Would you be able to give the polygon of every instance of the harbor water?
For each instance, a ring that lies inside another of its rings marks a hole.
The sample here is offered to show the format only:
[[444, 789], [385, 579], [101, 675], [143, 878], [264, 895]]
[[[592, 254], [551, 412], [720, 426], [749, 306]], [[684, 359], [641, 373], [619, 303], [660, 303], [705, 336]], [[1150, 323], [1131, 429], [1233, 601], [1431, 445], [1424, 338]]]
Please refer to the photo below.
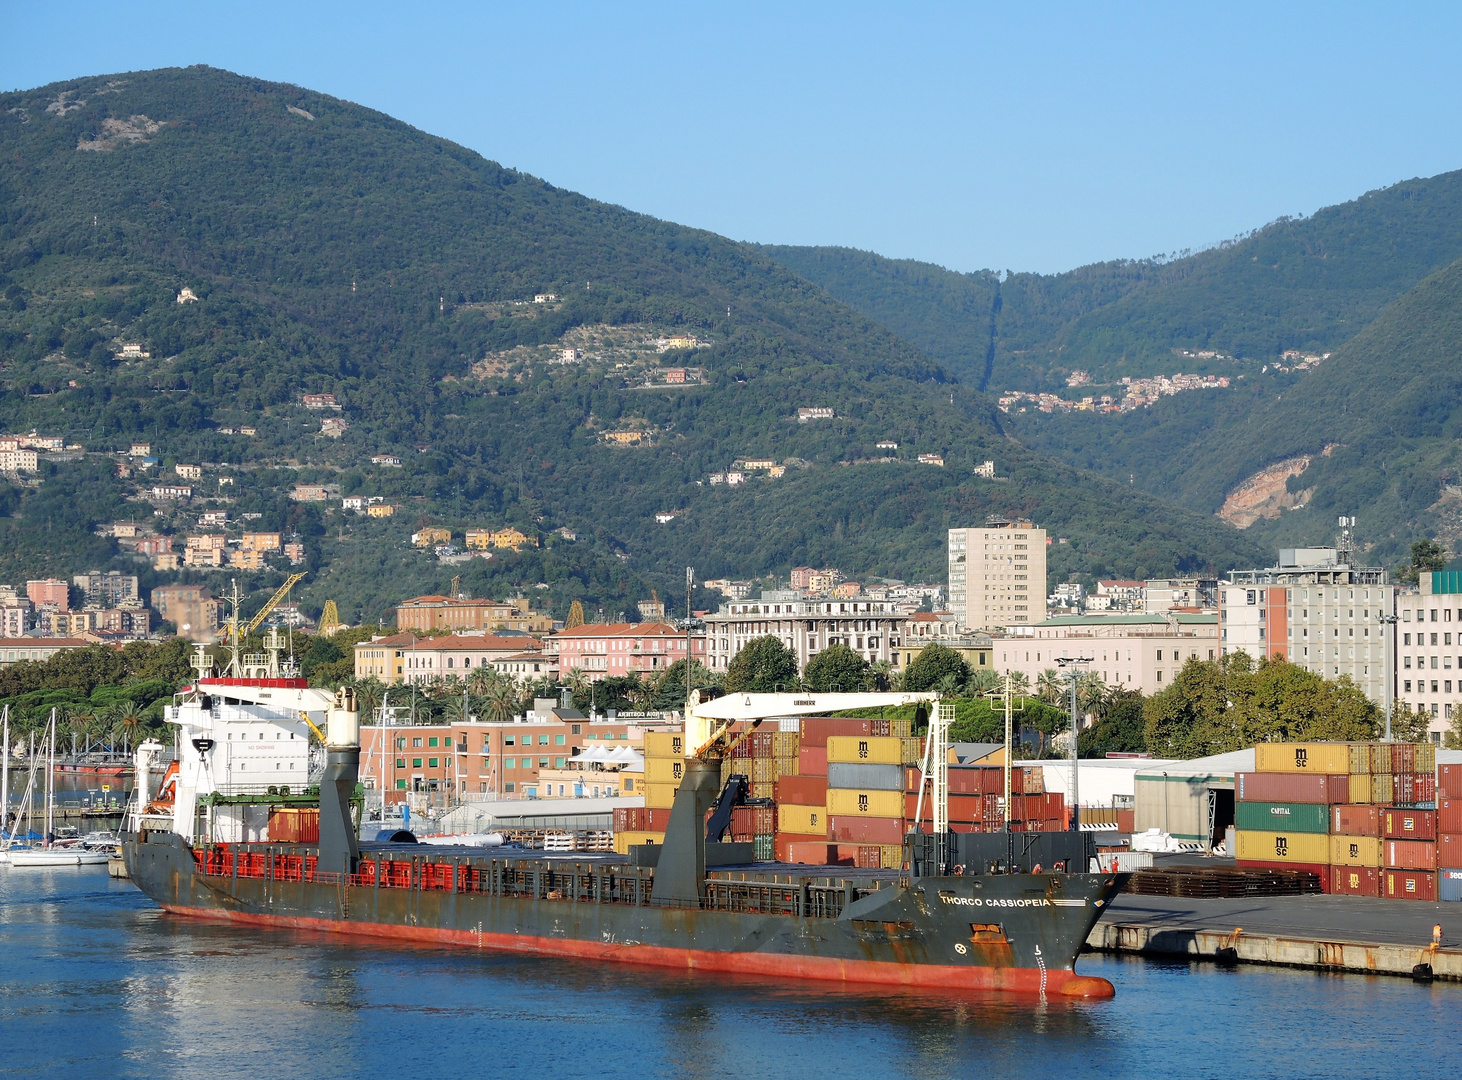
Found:
[[932, 994], [749, 980], [296, 933], [243, 929], [166, 916], [126, 881], [111, 881], [103, 869], [0, 870], [0, 1076], [73, 1078], [474, 1076], [797, 1078], [1144, 1077], [1426, 1077], [1455, 1075], [1456, 1033], [1462, 1020], [1462, 985], [1252, 967], [1224, 968], [1085, 955], [1078, 969], [1110, 979], [1118, 991], [1112, 1002], [1070, 1003], [1011, 996]]

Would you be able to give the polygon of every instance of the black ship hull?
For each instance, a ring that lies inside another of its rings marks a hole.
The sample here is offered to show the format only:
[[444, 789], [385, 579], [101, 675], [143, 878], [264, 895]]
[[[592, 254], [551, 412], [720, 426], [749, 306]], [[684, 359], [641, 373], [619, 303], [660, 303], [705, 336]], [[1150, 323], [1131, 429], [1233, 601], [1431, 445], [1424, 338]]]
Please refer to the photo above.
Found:
[[123, 854], [131, 880], [161, 907], [174, 914], [240, 923], [693, 970], [903, 986], [998, 990], [1093, 998], [1113, 996], [1111, 983], [1074, 972], [1075, 959], [1109, 899], [1121, 888], [1125, 874], [1027, 874], [865, 878], [841, 868], [757, 867], [711, 873], [699, 905], [655, 900], [653, 872], [613, 862], [551, 858], [499, 858], [408, 849], [362, 850], [356, 872], [335, 875], [317, 867], [317, 849], [287, 845], [213, 845], [196, 849], [172, 832], [146, 832], [125, 838]]

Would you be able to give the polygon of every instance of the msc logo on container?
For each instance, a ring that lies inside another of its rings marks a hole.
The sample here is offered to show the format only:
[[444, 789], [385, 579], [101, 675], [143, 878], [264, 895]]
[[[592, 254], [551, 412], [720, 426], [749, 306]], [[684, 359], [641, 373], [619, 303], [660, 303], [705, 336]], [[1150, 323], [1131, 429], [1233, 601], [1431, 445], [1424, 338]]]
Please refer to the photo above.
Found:
[[677, 761], [673, 763], [672, 768], [673, 775], [676, 780], [680, 780], [682, 777], [683, 766], [681, 762]]
[[861, 793], [858, 796], [858, 808], [860, 812], [866, 812], [869, 808], [869, 803], [867, 794]]
[[677, 755], [683, 755], [683, 745], [681, 736], [676, 735], [672, 739], [672, 754]]
[[1307, 749], [1304, 747], [1296, 747], [1295, 752], [1295, 764], [1296, 768], [1301, 769], [1307, 768], [1308, 762]]
[[860, 740], [858, 744], [858, 756], [860, 760], [866, 760], [869, 756], [869, 746], [867, 741], [862, 741]]
[[1275, 843], [1275, 852], [1278, 857], [1286, 857], [1288, 853], [1288, 844], [1287, 837], [1276, 834]]
[[[1354, 842], [1349, 844], [1349, 858], [1359, 858], [1360, 854], [1359, 849], [1359, 844]], [[1353, 876], [1358, 883], [1358, 875], [1353, 875]]]

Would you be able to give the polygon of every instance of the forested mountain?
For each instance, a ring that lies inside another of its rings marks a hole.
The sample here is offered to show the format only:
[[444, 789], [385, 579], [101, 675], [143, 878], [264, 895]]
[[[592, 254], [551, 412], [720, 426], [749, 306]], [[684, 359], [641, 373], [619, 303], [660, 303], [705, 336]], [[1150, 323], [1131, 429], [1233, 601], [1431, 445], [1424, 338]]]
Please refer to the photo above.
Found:
[[[43, 461], [40, 483], [0, 486], [0, 582], [128, 563], [96, 527], [117, 518], [140, 517], [182, 538], [205, 508], [226, 508], [233, 525], [300, 533], [311, 555], [305, 608], [336, 598], [345, 617], [375, 620], [400, 596], [444, 588], [455, 573], [479, 596], [543, 584], [542, 603], [627, 611], [654, 586], [672, 597], [688, 563], [704, 577], [784, 574], [797, 563], [833, 564], [856, 576], [943, 580], [943, 529], [998, 513], [1027, 513], [1071, 541], [1053, 549], [1052, 570], [1151, 575], [1252, 562], [1253, 543], [1224, 524], [1060, 464], [1005, 437], [992, 401], [886, 329], [751, 247], [569, 193], [373, 111], [317, 93], [200, 67], [91, 78], [0, 96], [0, 379], [3, 429], [59, 435], [87, 450], [77, 460]], [[420, 524], [465, 528], [514, 524], [543, 539], [544, 547], [449, 567], [408, 544]], [[379, 520], [288, 497], [296, 484], [337, 484], [340, 495], [381, 495], [397, 514]], [[178, 462], [203, 466], [193, 503], [180, 506], [147, 498]], [[779, 480], [755, 471], [737, 488], [709, 481], [743, 458], [770, 458], [788, 467]], [[121, 477], [118, 454], [136, 440], [151, 443], [158, 468]], [[306, 410], [304, 393], [335, 394], [340, 412]], [[992, 457], [1006, 482], [973, 479], [971, 465]], [[836, 418], [798, 423], [798, 407], [832, 407]], [[253, 588], [278, 582], [279, 569], [242, 577]], [[608, 432], [637, 432], [638, 445], [610, 445]], [[915, 464], [918, 453], [942, 453], [945, 468]], [[331, 437], [321, 417], [349, 425]], [[167, 579], [143, 567], [144, 586]]]
[[[1288, 350], [1331, 351], [1374, 319], [1381, 309], [1430, 274], [1462, 256], [1462, 171], [1425, 179], [1410, 180], [1302, 218], [1284, 218], [1235, 241], [1179, 259], [1102, 262], [1057, 275], [984, 271], [962, 274], [910, 260], [893, 260], [847, 248], [766, 247], [762, 250], [925, 351], [960, 376], [990, 390], [1048, 390], [1060, 387], [1073, 369], [1089, 370], [1097, 383], [1182, 370], [1256, 371]], [[1198, 363], [1173, 355], [1178, 350], [1214, 350], [1250, 364]]]

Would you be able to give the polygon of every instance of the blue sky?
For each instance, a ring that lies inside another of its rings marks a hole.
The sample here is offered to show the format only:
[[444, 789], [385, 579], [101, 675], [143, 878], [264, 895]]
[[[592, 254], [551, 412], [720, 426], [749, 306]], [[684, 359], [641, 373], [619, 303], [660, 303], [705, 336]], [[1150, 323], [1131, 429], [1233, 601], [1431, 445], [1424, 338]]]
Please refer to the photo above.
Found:
[[1104, 258], [1141, 257], [1211, 244], [1287, 214], [1307, 213], [1390, 183], [1462, 167], [1462, 6], [1256, 5], [997, 5], [491, 5], [17, 3], [0, 2], [0, 89], [28, 87], [82, 75], [197, 63], [299, 84], [376, 108], [567, 188], [658, 216], [760, 242], [847, 245], [958, 268], [1058, 271]]

